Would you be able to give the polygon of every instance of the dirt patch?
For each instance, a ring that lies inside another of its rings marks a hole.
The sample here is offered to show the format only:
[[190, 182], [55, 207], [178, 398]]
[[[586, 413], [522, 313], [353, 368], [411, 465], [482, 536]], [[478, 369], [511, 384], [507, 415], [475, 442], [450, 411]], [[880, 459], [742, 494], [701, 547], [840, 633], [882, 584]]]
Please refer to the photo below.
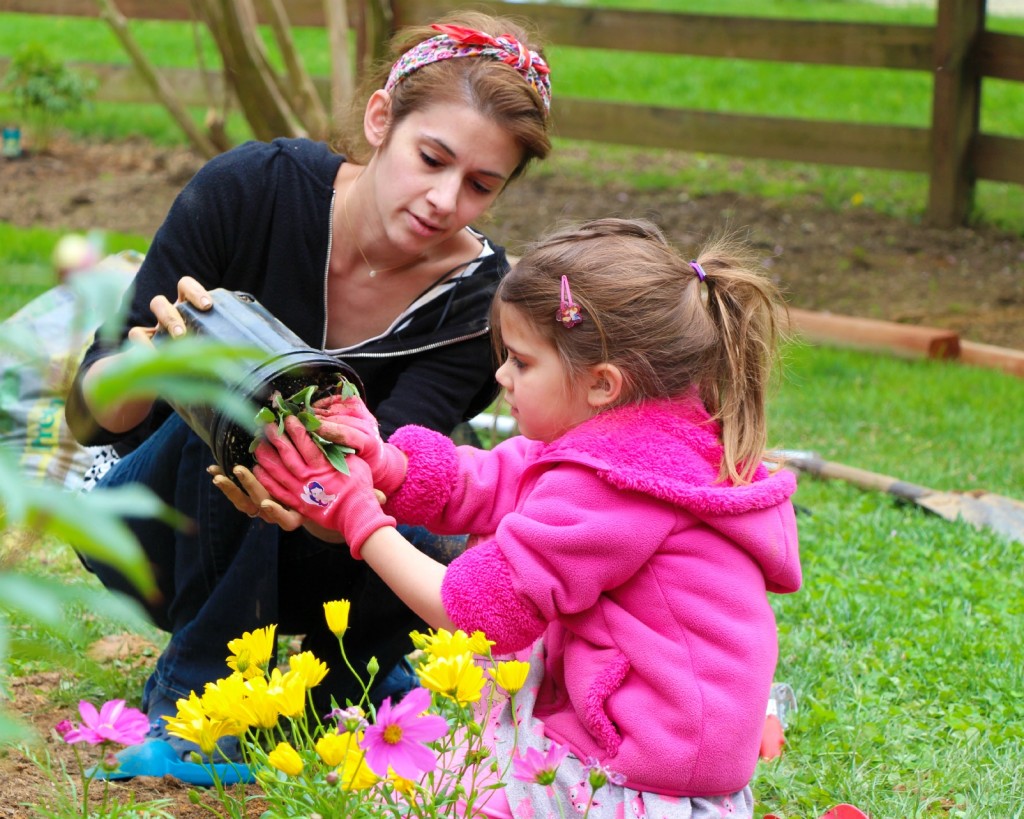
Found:
[[[536, 174], [517, 182], [504, 194], [484, 230], [514, 250], [564, 220], [610, 215], [653, 217], [684, 250], [725, 226], [745, 233], [763, 252], [771, 270], [795, 307], [951, 329], [972, 341], [1024, 349], [1024, 237], [987, 227], [942, 230], [853, 207], [839, 211], [827, 209], [814, 196], [769, 202], [731, 194], [700, 195], [678, 190], [644, 192], [617, 185], [596, 186], [578, 178]], [[0, 222], [82, 230], [98, 227], [152, 236], [178, 191], [202, 163], [188, 150], [155, 148], [142, 140], [110, 144], [89, 144], [58, 140], [48, 154], [4, 162], [0, 176]], [[694, 161], [684, 154], [665, 160], [680, 163]], [[639, 153], [632, 162], [650, 163]]]
[[[53, 815], [58, 815], [60, 803], [55, 795], [58, 788], [69, 794], [60, 766], [72, 774], [78, 771], [73, 748], [57, 738], [53, 731], [54, 726], [64, 718], [79, 724], [81, 720], [76, 707], [54, 708], [55, 692], [62, 682], [62, 675], [56, 671], [11, 678], [7, 686], [10, 701], [4, 703], [4, 710], [16, 715], [34, 730], [37, 739], [25, 747], [39, 761], [49, 760], [53, 778], [23, 750], [5, 748], [0, 755], [0, 819], [26, 819], [40, 815], [32, 806], [46, 806]], [[160, 809], [177, 819], [198, 819], [214, 815], [210, 809], [218, 804], [205, 789], [198, 789], [170, 777], [140, 777], [132, 780], [110, 782], [107, 797], [111, 803], [125, 805], [133, 801], [136, 805], [161, 800]], [[249, 785], [247, 795], [254, 798], [247, 808], [247, 817], [259, 817], [266, 809], [266, 803], [258, 799], [259, 789]], [[90, 787], [90, 808], [96, 811], [103, 805], [105, 783], [94, 780]], [[83, 761], [88, 765], [96, 761], [95, 749], [83, 744], [80, 748]], [[134, 658], [139, 662], [155, 662], [140, 654]], [[75, 782], [80, 794], [82, 785], [76, 775]], [[202, 804], [192, 802], [197, 797]]]

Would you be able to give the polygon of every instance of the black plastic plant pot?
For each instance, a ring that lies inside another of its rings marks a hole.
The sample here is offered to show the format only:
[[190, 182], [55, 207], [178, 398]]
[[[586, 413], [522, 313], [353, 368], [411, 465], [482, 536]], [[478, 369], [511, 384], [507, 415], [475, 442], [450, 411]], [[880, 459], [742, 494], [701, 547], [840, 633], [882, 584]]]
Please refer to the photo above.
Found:
[[[190, 333], [224, 343], [250, 346], [266, 351], [266, 356], [257, 360], [239, 362], [238, 375], [227, 384], [231, 389], [260, 407], [269, 407], [275, 391], [286, 399], [312, 385], [316, 387], [313, 401], [334, 394], [345, 378], [363, 393], [362, 383], [353, 369], [343, 361], [307, 346], [299, 337], [276, 318], [251, 295], [245, 292], [216, 289], [209, 292], [214, 304], [208, 311], [200, 311], [186, 303], [177, 305]], [[256, 463], [249, 449], [253, 436], [251, 432], [220, 412], [217, 408], [206, 405], [185, 405], [170, 396], [164, 398], [187, 424], [210, 448], [219, 466], [229, 478], [235, 464], [250, 468]]]

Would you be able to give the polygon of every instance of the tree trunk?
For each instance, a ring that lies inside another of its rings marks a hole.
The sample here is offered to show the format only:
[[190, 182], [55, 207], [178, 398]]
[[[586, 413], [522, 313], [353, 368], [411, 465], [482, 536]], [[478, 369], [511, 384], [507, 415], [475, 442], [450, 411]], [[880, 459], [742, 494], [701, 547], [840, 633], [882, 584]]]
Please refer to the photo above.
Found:
[[192, 145], [200, 154], [209, 159], [219, 153], [218, 147], [193, 121], [186, 108], [163, 77], [159, 75], [145, 56], [128, 29], [126, 18], [119, 11], [112, 0], [97, 0], [101, 15], [107, 22], [131, 58], [136, 69], [153, 91], [157, 98], [184, 132]]
[[312, 137], [319, 139], [325, 139], [330, 129], [330, 119], [322, 101], [310, 76], [303, 66], [302, 60], [295, 47], [287, 14], [281, 0], [260, 0], [260, 4], [268, 19], [285, 64], [287, 75], [287, 81], [280, 84], [284, 86], [282, 92], [293, 100], [293, 108]]
[[250, 0], [200, 0], [199, 8], [223, 58], [225, 74], [257, 139], [268, 141], [277, 137], [307, 136], [306, 132], [292, 108], [278, 87], [277, 80], [267, 59], [264, 47], [256, 29], [256, 16]]
[[354, 91], [349, 35], [350, 29], [346, 4], [346, 0], [324, 0], [325, 18], [331, 57], [331, 88], [330, 97], [332, 114], [337, 115], [350, 100]]

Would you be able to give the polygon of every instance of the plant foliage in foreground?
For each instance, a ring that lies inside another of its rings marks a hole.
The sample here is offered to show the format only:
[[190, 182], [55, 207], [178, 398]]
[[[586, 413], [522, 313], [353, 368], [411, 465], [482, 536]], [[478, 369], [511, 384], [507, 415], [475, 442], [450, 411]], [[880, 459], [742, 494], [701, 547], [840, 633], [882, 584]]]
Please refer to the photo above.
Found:
[[[484, 731], [495, 710], [506, 706], [515, 714], [515, 698], [527, 679], [529, 662], [494, 660], [485, 634], [441, 631], [411, 634], [420, 656], [416, 670], [420, 685], [395, 704], [387, 697], [377, 710], [367, 697], [377, 670], [375, 659], [370, 662], [366, 680], [344, 658], [349, 671], [358, 678], [363, 694], [359, 703], [335, 708], [323, 717], [315, 713], [310, 692], [330, 670], [309, 651], [291, 657], [286, 672], [271, 666], [275, 641], [274, 625], [245, 634], [228, 644], [231, 675], [208, 684], [203, 692], [178, 701], [177, 716], [167, 719], [169, 733], [196, 743], [207, 759], [217, 760], [218, 740], [226, 736], [239, 736], [244, 757], [270, 807], [263, 815], [269, 819], [300, 816], [341, 817], [432, 817], [475, 814], [510, 775], [542, 787], [549, 785], [567, 751], [556, 744], [544, 755], [534, 749], [513, 759], [512, 771], [500, 770], [488, 747]], [[338, 638], [345, 658], [343, 636], [348, 626], [349, 602], [341, 599], [323, 604], [328, 625]], [[227, 816], [245, 817], [245, 800], [221, 787], [215, 766], [207, 764]], [[594, 795], [607, 781], [620, 779], [595, 763], [591, 766], [588, 812]]]
[[[83, 494], [67, 492], [50, 482], [25, 478], [12, 447], [0, 446], [0, 533], [3, 537], [0, 553], [0, 663], [4, 660], [10, 640], [7, 624], [11, 619], [39, 626], [45, 630], [58, 630], [69, 621], [70, 606], [79, 605], [102, 612], [112, 612], [109, 595], [94, 589], [73, 588], [59, 580], [31, 575], [19, 565], [24, 556], [13, 535], [25, 533], [58, 539], [87, 557], [115, 566], [144, 594], [155, 593], [155, 583], [138, 543], [125, 522], [127, 517], [154, 517], [174, 526], [187, 525], [183, 517], [143, 486], [129, 486]], [[135, 347], [97, 381], [93, 398], [98, 403], [166, 394], [170, 389], [195, 401], [209, 403], [253, 429], [255, 408], [232, 393], [230, 385], [239, 363], [258, 353], [250, 348], [219, 344], [200, 339], [150, 347]], [[111, 278], [100, 275], [74, 280], [78, 311], [68, 332], [100, 324], [97, 314], [119, 301]], [[1, 325], [0, 342], [19, 367], [47, 370], [54, 365], [41, 351], [46, 349], [30, 331], [17, 325]], [[0, 740], [22, 736], [23, 730], [0, 709]]]

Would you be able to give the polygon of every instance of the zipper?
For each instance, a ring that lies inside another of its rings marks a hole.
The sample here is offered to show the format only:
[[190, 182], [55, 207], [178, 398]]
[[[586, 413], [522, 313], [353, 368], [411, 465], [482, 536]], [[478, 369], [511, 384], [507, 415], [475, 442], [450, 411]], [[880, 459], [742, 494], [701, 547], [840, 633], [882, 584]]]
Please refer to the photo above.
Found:
[[375, 358], [384, 359], [421, 353], [480, 337], [490, 332], [489, 326], [478, 332], [464, 335], [444, 341], [440, 341], [414, 348], [397, 351], [377, 353], [369, 352], [348, 352], [324, 351], [330, 354], [344, 359], [357, 358]]
[[325, 351], [328, 331], [328, 293], [329, 269], [333, 243], [333, 215], [337, 194], [337, 190], [332, 190], [332, 195], [329, 210], [328, 231], [327, 252], [325, 266], [323, 275], [322, 303], [324, 320], [323, 321], [321, 342], [320, 349]]

